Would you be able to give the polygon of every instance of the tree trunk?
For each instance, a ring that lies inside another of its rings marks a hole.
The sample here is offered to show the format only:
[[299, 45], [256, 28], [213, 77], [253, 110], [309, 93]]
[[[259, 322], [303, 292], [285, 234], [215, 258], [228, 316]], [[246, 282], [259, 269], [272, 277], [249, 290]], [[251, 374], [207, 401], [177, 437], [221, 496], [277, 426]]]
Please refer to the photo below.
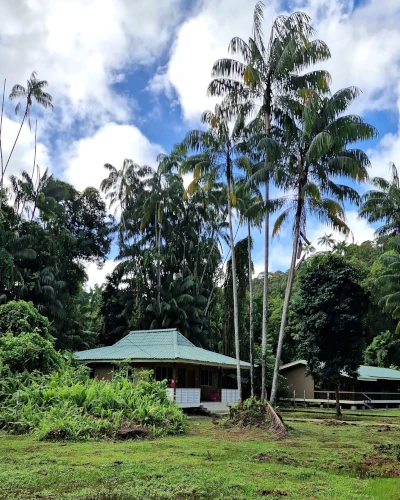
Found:
[[341, 416], [342, 414], [340, 406], [340, 388], [341, 387], [337, 386], [335, 391], [336, 401], [336, 416]]
[[[266, 399], [266, 361], [267, 343], [268, 321], [268, 286], [269, 248], [269, 211], [267, 207], [265, 215], [265, 222], [264, 267], [264, 276], [263, 299], [262, 337], [262, 341], [261, 380], [261, 400], [263, 403]], [[265, 202], [269, 203], [269, 175], [265, 185]]]
[[238, 311], [237, 281], [236, 272], [236, 266], [234, 242], [232, 223], [231, 194], [231, 181], [230, 168], [229, 169], [229, 173], [227, 176], [228, 208], [229, 231], [230, 237], [232, 272], [233, 291], [234, 313], [234, 324], [235, 346], [235, 350], [237, 366], [237, 376], [238, 398], [238, 402], [242, 403], [242, 387], [241, 380], [240, 357], [239, 332]]
[[28, 113], [28, 102], [27, 105], [21, 124], [17, 135], [10, 153], [2, 174], [2, 182], [3, 180], [5, 171], [6, 171], [8, 165], [11, 158], [16, 145], [23, 126], [23, 125]]
[[2, 104], [0, 120], [0, 169], [1, 167], [0, 176], [0, 211], [2, 207], [2, 197], [4, 178], [3, 152], [2, 147], [2, 141], [1, 137], [2, 133], [2, 125], [3, 121], [4, 103], [5, 92], [6, 82], [6, 78], [4, 81], [2, 100]]
[[251, 246], [251, 225], [249, 220], [248, 223], [248, 248], [249, 270], [249, 325], [250, 347], [250, 370], [251, 392], [251, 397], [254, 398], [254, 341], [253, 318], [253, 302], [252, 279], [252, 269]]
[[[265, 219], [264, 270], [263, 304], [262, 333], [262, 358], [261, 362], [262, 366], [261, 381], [261, 400], [263, 403], [266, 399], [266, 360], [267, 344], [268, 322], [268, 283], [269, 275], [268, 277], [269, 265], [269, 209], [268, 205], [269, 201], [269, 174], [268, 171], [265, 184], [265, 198], [266, 208]], [[266, 110], [264, 116], [264, 131], [267, 138], [270, 133], [270, 107], [266, 102]], [[267, 154], [264, 155], [265, 167], [267, 168]]]
[[298, 201], [295, 219], [294, 236], [293, 240], [292, 255], [286, 288], [283, 309], [278, 342], [273, 378], [270, 403], [274, 405], [276, 401], [279, 371], [281, 357], [283, 345], [285, 330], [287, 322], [289, 305], [291, 296], [295, 272], [299, 239], [300, 233], [301, 217], [303, 205], [302, 194], [301, 171], [301, 163], [299, 158], [299, 174]]
[[156, 203], [155, 218], [155, 234], [157, 250], [158, 254], [157, 261], [157, 288], [158, 286], [157, 295], [157, 303], [158, 311], [160, 314], [160, 305], [161, 301], [160, 296], [161, 285], [160, 268], [160, 257], [161, 259], [160, 250], [160, 244], [158, 224], [158, 206]]
[[217, 239], [218, 236], [214, 238], [213, 243], [205, 265], [204, 266], [200, 282], [200, 284], [202, 284], [204, 280], [206, 270], [212, 255]]

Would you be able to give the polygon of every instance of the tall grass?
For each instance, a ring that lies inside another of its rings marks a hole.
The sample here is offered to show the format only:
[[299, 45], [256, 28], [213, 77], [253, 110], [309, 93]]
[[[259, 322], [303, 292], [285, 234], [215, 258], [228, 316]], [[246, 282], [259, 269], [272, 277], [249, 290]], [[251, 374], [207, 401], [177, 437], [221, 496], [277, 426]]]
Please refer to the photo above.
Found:
[[[121, 426], [137, 425], [146, 428], [153, 436], [158, 436], [183, 433], [186, 427], [186, 419], [182, 411], [172, 402], [167, 399], [165, 382], [155, 382], [151, 372], [142, 372], [134, 374], [135, 384], [127, 376], [127, 370], [123, 368], [115, 374], [112, 381], [90, 379], [86, 367], [76, 367], [66, 364], [61, 371], [48, 375], [33, 373], [14, 374], [0, 369], [0, 428], [10, 432], [27, 433], [33, 432], [41, 439], [47, 438], [82, 439], [114, 437]], [[19, 393], [19, 404], [17, 404], [17, 393]]]

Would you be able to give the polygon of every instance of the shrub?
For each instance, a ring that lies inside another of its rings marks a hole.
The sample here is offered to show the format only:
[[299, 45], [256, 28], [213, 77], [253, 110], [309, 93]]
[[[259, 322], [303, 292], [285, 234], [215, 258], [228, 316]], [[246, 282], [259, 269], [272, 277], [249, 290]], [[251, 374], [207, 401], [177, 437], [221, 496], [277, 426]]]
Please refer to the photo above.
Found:
[[31, 302], [19, 301], [11, 301], [0, 306], [0, 337], [9, 333], [15, 336], [25, 332], [32, 333], [36, 333], [42, 337], [52, 341], [53, 339], [49, 332], [49, 324], [48, 319], [40, 314]]
[[[3, 373], [6, 383], [0, 386], [0, 428], [17, 433], [34, 432], [41, 439], [94, 439], [115, 437], [121, 427], [125, 428], [139, 426], [147, 430], [142, 435], [162, 436], [183, 433], [186, 428], [186, 418], [176, 404], [167, 399], [165, 382], [156, 382], [149, 372], [141, 372], [135, 375], [136, 384], [131, 383], [126, 377], [124, 372], [115, 374], [113, 381], [90, 379], [86, 367], [74, 368], [66, 363], [61, 371], [48, 375], [22, 373], [12, 377], [11, 382], [3, 366]], [[18, 420], [16, 420], [17, 390], [20, 397]]]
[[3, 364], [9, 367], [12, 372], [18, 372], [39, 370], [44, 373], [48, 373], [59, 367], [62, 359], [59, 353], [54, 349], [53, 345], [50, 341], [36, 333], [21, 333], [15, 337], [10, 333], [0, 338], [0, 358]]

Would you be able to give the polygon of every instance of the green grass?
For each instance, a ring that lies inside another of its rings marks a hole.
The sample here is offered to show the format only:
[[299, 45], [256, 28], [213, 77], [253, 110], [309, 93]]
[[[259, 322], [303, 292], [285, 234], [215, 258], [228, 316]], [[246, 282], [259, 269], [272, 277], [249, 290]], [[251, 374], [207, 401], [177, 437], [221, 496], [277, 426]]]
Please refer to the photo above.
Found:
[[[390, 415], [391, 424], [400, 424], [400, 412], [351, 412], [352, 416], [364, 422], [362, 426], [354, 420], [349, 425], [333, 426], [326, 422], [303, 422], [304, 418], [314, 418], [315, 414], [305, 411], [295, 412], [291, 410], [283, 413], [284, 417], [301, 420], [290, 420], [290, 436], [282, 441], [275, 441], [264, 431], [257, 429], [246, 430], [240, 429], [229, 430], [214, 424], [208, 417], [190, 419], [189, 436], [166, 437], [151, 441], [114, 442], [110, 441], [91, 441], [75, 443], [51, 443], [38, 441], [33, 438], [0, 434], [0, 499], [96, 499], [100, 500], [133, 499], [256, 499], [282, 497], [294, 499], [400, 499], [400, 428], [376, 427]], [[385, 445], [379, 449], [373, 447]]]

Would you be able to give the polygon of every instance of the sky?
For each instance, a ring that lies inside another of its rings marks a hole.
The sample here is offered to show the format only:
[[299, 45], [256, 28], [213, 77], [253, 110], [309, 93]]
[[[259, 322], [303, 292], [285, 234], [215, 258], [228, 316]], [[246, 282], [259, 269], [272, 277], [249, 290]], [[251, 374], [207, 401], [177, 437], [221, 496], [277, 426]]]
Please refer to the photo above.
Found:
[[[212, 66], [216, 59], [227, 56], [228, 43], [234, 35], [248, 39], [251, 34], [254, 0], [15, 0], [0, 3], [0, 81], [7, 80], [6, 96], [14, 83], [24, 84], [33, 70], [49, 83], [48, 92], [53, 96], [54, 111], [33, 110], [33, 116], [38, 119], [37, 163], [81, 190], [90, 185], [98, 188], [105, 175], [104, 162], [120, 167], [125, 157], [138, 163], [156, 166], [157, 154], [169, 151], [172, 145], [182, 140], [188, 130], [199, 127], [201, 111], [213, 108], [215, 101], [206, 95]], [[372, 164], [370, 175], [389, 176], [389, 161], [400, 163], [400, 29], [400, 2], [396, 0], [266, 0], [264, 31], [267, 35], [274, 19], [278, 14], [302, 11], [310, 15], [318, 37], [328, 44], [333, 57], [322, 65], [332, 74], [332, 91], [354, 85], [362, 89], [362, 95], [352, 107], [352, 112], [360, 114], [380, 132], [379, 138], [359, 146], [367, 151]], [[6, 175], [32, 169], [34, 142], [33, 133], [25, 126]], [[288, 227], [271, 245], [271, 270], [286, 270], [290, 263], [291, 235]], [[6, 102], [2, 136], [5, 156], [11, 147], [19, 127], [13, 103]], [[346, 206], [347, 220], [357, 243], [373, 238], [374, 228], [358, 218], [356, 206]], [[89, 286], [102, 282], [115, 265], [112, 251], [103, 268], [88, 265]], [[256, 275], [263, 270], [263, 234], [254, 232], [254, 259]], [[318, 222], [311, 221], [306, 234], [315, 246], [317, 239], [329, 230]], [[360, 185], [359, 189], [362, 193], [369, 187]], [[246, 236], [239, 230], [238, 238]]]

